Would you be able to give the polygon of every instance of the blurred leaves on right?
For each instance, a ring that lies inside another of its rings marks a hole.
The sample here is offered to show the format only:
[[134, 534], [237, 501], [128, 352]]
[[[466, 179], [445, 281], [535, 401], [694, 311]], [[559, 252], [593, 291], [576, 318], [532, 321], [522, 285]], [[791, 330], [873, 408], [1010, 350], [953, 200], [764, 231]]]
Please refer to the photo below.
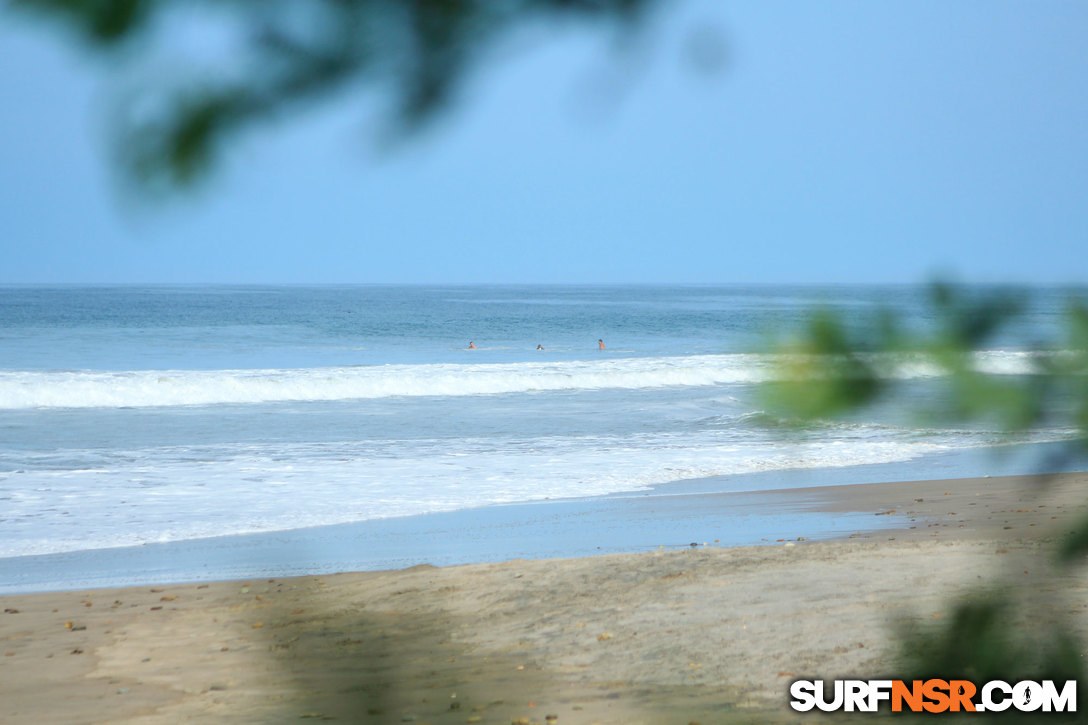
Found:
[[[772, 374], [761, 390], [768, 412], [799, 425], [823, 420], [848, 418], [874, 406], [894, 406], [935, 425], [985, 424], [1013, 437], [1044, 428], [1065, 432], [1057, 453], [1038, 461], [1037, 493], [1043, 492], [1048, 472], [1065, 469], [1088, 453], [1088, 309], [1082, 289], [1069, 290], [1058, 325], [1035, 338], [1028, 317], [1034, 290], [1015, 288], [976, 288], [934, 282], [927, 290], [922, 311], [911, 315], [889, 308], [869, 312], [815, 309], [792, 340], [775, 345]], [[934, 621], [905, 623], [898, 632], [901, 671], [895, 676], [961, 678], [975, 681], [1036, 679], [1086, 681], [1082, 647], [1068, 614], [1083, 614], [1083, 603], [1068, 602], [1063, 593], [1015, 586], [1013, 576], [998, 577], [996, 583], [982, 584], [952, 604], [950, 617]], [[1088, 561], [1088, 515], [1058, 539], [1046, 563], [1059, 585]], [[1023, 365], [1014, 375], [995, 368], [992, 352], [1011, 340], [1017, 340]], [[917, 396], [916, 380], [925, 379], [937, 392]], [[1001, 719], [1031, 718], [1035, 714], [1005, 711]]]
[[906, 379], [918, 376], [939, 380], [942, 390], [935, 406], [930, 402], [914, 410], [914, 414], [937, 421], [954, 422], [973, 421], [996, 425], [1008, 433], [1023, 432], [1042, 425], [1067, 427], [1076, 433], [1068, 443], [1074, 449], [1088, 449], [1088, 304], [1071, 295], [1057, 346], [1045, 348], [1036, 344], [1023, 351], [1027, 367], [1017, 375], [995, 375], [986, 353], [999, 334], [1016, 322], [1030, 300], [1030, 292], [1013, 288], [971, 289], [936, 282], [928, 289], [923, 325], [911, 325], [902, 313], [882, 308], [867, 316], [823, 309], [814, 311], [796, 339], [777, 346], [776, 370], [763, 389], [764, 401], [772, 412], [792, 419], [809, 420], [834, 417], [885, 401], [908, 403], [900, 394]]

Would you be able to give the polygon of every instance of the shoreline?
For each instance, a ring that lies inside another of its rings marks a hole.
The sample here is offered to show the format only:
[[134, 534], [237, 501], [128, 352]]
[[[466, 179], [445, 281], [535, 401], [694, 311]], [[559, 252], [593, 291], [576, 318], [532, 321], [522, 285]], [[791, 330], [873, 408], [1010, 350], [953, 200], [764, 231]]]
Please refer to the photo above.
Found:
[[486, 723], [541, 722], [551, 713], [562, 723], [789, 722], [797, 719], [786, 707], [788, 682], [799, 677], [878, 676], [896, 672], [897, 626], [937, 626], [959, 597], [985, 586], [1032, 593], [1032, 622], [1067, 616], [1082, 634], [1088, 630], [1088, 583], [1082, 571], [1052, 571], [1048, 546], [1083, 510], [1088, 472], [1051, 476], [1044, 490], [1034, 477], [981, 478], [838, 486], [777, 492], [783, 497], [803, 495], [823, 513], [862, 509], [873, 522], [901, 516], [906, 528], [888, 528], [834, 541], [784, 541], [775, 546], [675, 548], [628, 554], [530, 560], [285, 578], [280, 577], [4, 596], [0, 627], [0, 703], [11, 721], [169, 723], [188, 719], [264, 723], [312, 718], [372, 722]]
[[[728, 547], [776, 543], [781, 539], [827, 540], [909, 524], [903, 502], [884, 506], [857, 487], [899, 485], [912, 479], [941, 480], [973, 477], [979, 473], [1022, 474], [1033, 471], [1063, 444], [1020, 444], [1003, 449], [1000, 457], [987, 448], [944, 451], [908, 461], [825, 469], [790, 469], [668, 482], [644, 489], [582, 498], [548, 499], [314, 527], [0, 558], [0, 595], [65, 590], [357, 571], [395, 570], [421, 564], [440, 566], [498, 562], [515, 558], [540, 559], [641, 552], [701, 545]], [[848, 489], [864, 506], [821, 505], [829, 495], [845, 496]], [[878, 519], [870, 514], [878, 509], [898, 511]]]
[[869, 528], [885, 528], [896, 523], [893, 519], [875, 519], [864, 512], [819, 510], [813, 488], [750, 492], [649, 494], [538, 501], [319, 527], [0, 559], [0, 595], [81, 589], [212, 581], [241, 578], [322, 575], [350, 571], [389, 571], [420, 565], [444, 566], [496, 563], [512, 559], [561, 559], [697, 547], [729, 547], [770, 543], [783, 538], [831, 539]]

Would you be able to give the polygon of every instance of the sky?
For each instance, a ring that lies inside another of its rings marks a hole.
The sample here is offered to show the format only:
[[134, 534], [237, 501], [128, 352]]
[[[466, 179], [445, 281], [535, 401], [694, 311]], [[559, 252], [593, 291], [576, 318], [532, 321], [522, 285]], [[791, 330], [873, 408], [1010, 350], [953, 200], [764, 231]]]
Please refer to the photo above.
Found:
[[[965, 282], [1084, 283], [1088, 275], [1088, 2], [1068, 1], [850, 2], [676, 0], [665, 4], [632, 52], [617, 52], [609, 34], [566, 26], [512, 42], [472, 76], [457, 104], [422, 135], [389, 149], [376, 142], [375, 106], [366, 94], [344, 97], [244, 136], [205, 188], [162, 204], [137, 203], [119, 190], [106, 147], [110, 100], [125, 72], [97, 58], [54, 26], [0, 14], [0, 283], [910, 283], [941, 277]], [[693, 66], [688, 50], [707, 36], [724, 42], [724, 64], [713, 73]]]

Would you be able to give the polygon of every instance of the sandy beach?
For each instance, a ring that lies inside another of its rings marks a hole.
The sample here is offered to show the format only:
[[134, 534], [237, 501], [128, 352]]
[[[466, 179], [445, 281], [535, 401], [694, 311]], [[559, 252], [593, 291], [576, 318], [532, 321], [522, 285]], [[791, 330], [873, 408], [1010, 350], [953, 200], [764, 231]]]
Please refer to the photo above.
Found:
[[383, 723], [636, 723], [799, 722], [787, 707], [786, 687], [796, 677], [896, 675], [898, 630], [905, 626], [937, 626], [961, 597], [991, 586], [1032, 597], [1035, 618], [1068, 617], [1078, 630], [1088, 628], [1083, 572], [1053, 570], [1048, 546], [1078, 515], [1088, 474], [1063, 474], [1046, 480], [1012, 477], [822, 487], [803, 491], [823, 512], [866, 512], [876, 522], [895, 515], [904, 528], [859, 531], [840, 541], [808, 542], [804, 536], [759, 547], [698, 546], [628, 554], [299, 577], [55, 592], [4, 596], [0, 618], [0, 718], [7, 722], [67, 723], [290, 722], [312, 719]]

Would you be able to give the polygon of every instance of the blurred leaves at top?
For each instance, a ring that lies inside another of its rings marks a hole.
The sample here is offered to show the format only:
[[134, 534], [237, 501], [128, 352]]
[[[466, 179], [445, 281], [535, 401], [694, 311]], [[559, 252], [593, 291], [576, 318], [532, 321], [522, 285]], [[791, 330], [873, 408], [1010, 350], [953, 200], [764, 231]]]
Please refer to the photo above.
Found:
[[1088, 441], [1088, 305], [1071, 294], [1061, 336], [1049, 349], [1033, 343], [1025, 352], [1029, 367], [1023, 375], [1000, 375], [987, 368], [986, 350], [1001, 348], [996, 339], [1023, 314], [1031, 294], [1014, 288], [977, 289], [935, 282], [928, 290], [923, 326], [908, 329], [907, 320], [890, 310], [880, 310], [866, 317], [825, 310], [814, 311], [797, 337], [779, 346], [778, 369], [763, 391], [769, 408], [778, 415], [803, 420], [831, 418], [880, 402], [907, 402], [901, 388], [915, 375], [938, 380], [942, 388], [936, 404], [916, 412], [939, 422], [977, 421], [995, 425], [1011, 433], [1026, 431], [1046, 424], [1076, 430], [1074, 445], [1083, 448]]
[[[373, 90], [392, 100], [391, 117], [398, 132], [411, 133], [447, 106], [480, 60], [516, 30], [531, 23], [557, 29], [592, 24], [610, 24], [625, 32], [635, 28], [656, 0], [10, 0], [14, 9], [64, 22], [94, 50], [117, 58], [142, 77], [119, 105], [117, 119], [111, 124], [122, 169], [145, 190], [169, 190], [191, 184], [207, 174], [231, 137], [252, 126], [279, 118], [306, 103], [348, 93]], [[154, 67], [154, 50], [185, 40], [186, 32], [197, 49], [185, 67]], [[209, 49], [218, 38], [228, 49], [217, 55]]]

